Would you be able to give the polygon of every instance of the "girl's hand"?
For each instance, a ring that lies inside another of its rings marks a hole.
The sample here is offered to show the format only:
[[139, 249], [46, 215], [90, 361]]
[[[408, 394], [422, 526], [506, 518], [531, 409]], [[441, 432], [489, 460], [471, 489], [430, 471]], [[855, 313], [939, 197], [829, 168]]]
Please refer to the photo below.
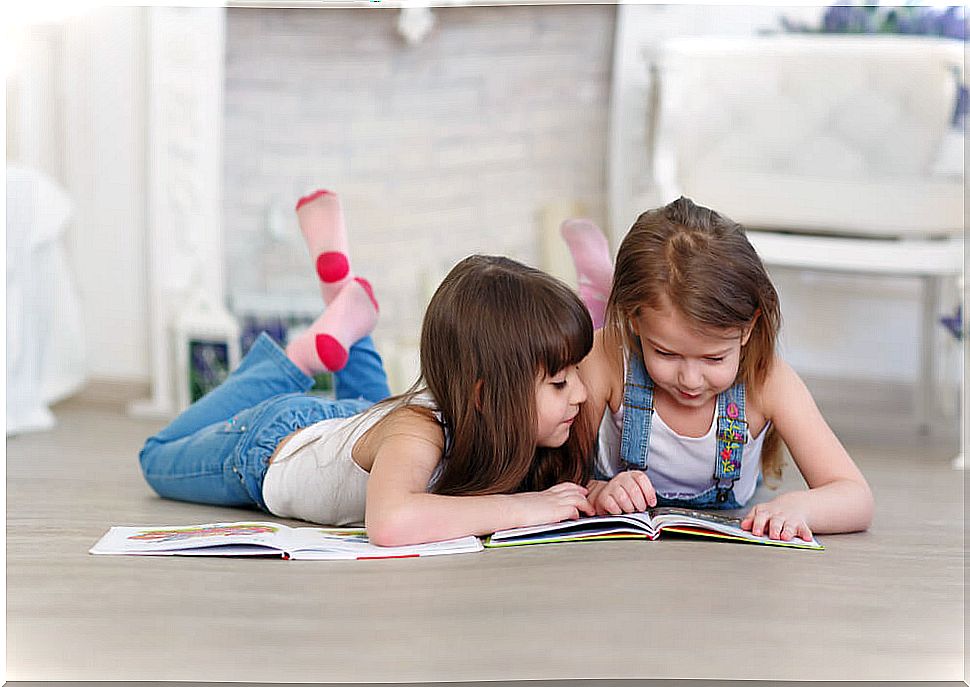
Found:
[[528, 492], [511, 495], [516, 499], [519, 512], [517, 519], [523, 526], [552, 523], [579, 518], [581, 514], [594, 515], [595, 511], [585, 496], [589, 493], [586, 488], [574, 483], [563, 482], [541, 492]]
[[617, 515], [623, 513], [640, 512], [656, 505], [657, 501], [655, 490], [645, 472], [638, 470], [630, 470], [619, 473], [607, 483], [598, 482], [602, 486], [594, 490], [590, 497], [590, 501], [597, 514], [608, 514]]
[[766, 503], [756, 504], [741, 522], [741, 528], [750, 531], [757, 536], [766, 536], [771, 539], [789, 541], [797, 536], [806, 541], [811, 541], [813, 535], [808, 523], [807, 509], [804, 504], [803, 493], [794, 492], [782, 495]]
[[587, 485], [587, 499], [589, 503], [595, 507], [595, 504], [598, 498], [599, 493], [607, 486], [608, 482], [605, 481], [592, 479]]

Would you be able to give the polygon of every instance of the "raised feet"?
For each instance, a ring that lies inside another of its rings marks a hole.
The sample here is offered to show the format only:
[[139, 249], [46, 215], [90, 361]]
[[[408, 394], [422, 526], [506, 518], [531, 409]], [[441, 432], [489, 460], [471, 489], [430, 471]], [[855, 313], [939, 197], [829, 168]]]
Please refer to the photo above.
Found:
[[580, 296], [590, 313], [595, 328], [600, 328], [604, 325], [606, 305], [612, 285], [613, 267], [608, 241], [602, 231], [591, 221], [584, 219], [567, 219], [561, 224], [560, 231], [569, 248], [576, 269]]
[[357, 341], [371, 332], [377, 323], [378, 306], [370, 284], [362, 278], [353, 278], [346, 283], [341, 291], [331, 300], [323, 314], [291, 342], [286, 347], [287, 356], [309, 377], [325, 371], [337, 372], [346, 365], [350, 347]]
[[318, 190], [299, 199], [296, 208], [300, 228], [306, 242], [320, 282], [324, 302], [329, 305], [353, 278], [349, 260], [348, 246], [342, 209], [337, 195], [327, 190]]

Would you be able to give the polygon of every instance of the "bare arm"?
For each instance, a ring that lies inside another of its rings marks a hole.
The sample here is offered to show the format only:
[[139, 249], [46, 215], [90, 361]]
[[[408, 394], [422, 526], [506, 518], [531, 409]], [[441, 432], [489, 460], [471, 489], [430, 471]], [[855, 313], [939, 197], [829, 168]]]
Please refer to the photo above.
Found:
[[865, 479], [821, 414], [804, 383], [787, 363], [776, 357], [760, 398], [766, 418], [770, 419], [787, 446], [809, 489], [780, 495], [768, 503], [757, 505], [741, 524], [756, 534], [766, 534], [773, 538], [790, 539], [797, 534], [850, 532], [867, 529], [871, 524], [874, 505], [871, 491]]
[[428, 482], [442, 455], [443, 439], [440, 428], [431, 420], [409, 413], [387, 425], [385, 435], [380, 439], [368, 483], [365, 522], [369, 538], [378, 545], [393, 546], [435, 541], [468, 535], [485, 535], [500, 529], [572, 519], [583, 513], [592, 515], [584, 487], [568, 483], [559, 484], [543, 492], [473, 496], [448, 496], [426, 493]]
[[579, 363], [578, 372], [587, 390], [587, 398], [583, 406], [583, 411], [586, 415], [591, 427], [598, 428], [608, 407], [615, 410], [622, 400], [623, 386], [623, 363], [618, 351], [610, 352], [606, 348], [602, 330], [597, 330], [594, 336], [593, 350]]

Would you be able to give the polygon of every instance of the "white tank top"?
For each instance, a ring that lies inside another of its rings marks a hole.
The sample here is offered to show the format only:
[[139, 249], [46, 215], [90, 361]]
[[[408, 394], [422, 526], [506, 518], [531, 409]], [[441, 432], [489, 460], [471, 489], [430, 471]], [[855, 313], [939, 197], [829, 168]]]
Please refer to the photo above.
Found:
[[[716, 446], [716, 412], [709, 431], [702, 437], [690, 437], [679, 435], [666, 424], [658, 413], [654, 410], [651, 431], [647, 474], [657, 493], [667, 498], [691, 498], [715, 486], [714, 474]], [[600, 427], [598, 452], [596, 464], [599, 472], [610, 477], [625, 469], [620, 457], [623, 411], [622, 405], [615, 415], [608, 407]], [[770, 421], [754, 439], [749, 432], [743, 452], [741, 474], [734, 486], [734, 495], [739, 504], [744, 504], [754, 495], [761, 466], [761, 451]]]
[[[293, 434], [269, 465], [263, 481], [262, 494], [268, 510], [278, 516], [337, 526], [362, 525], [364, 521], [368, 473], [352, 459], [352, 449], [361, 436], [396, 406], [389, 405], [374, 411], [369, 411], [346, 418], [334, 418], [320, 421]], [[437, 409], [429, 396], [417, 396], [414, 403]], [[431, 477], [429, 488], [439, 476], [443, 464], [439, 463]]]

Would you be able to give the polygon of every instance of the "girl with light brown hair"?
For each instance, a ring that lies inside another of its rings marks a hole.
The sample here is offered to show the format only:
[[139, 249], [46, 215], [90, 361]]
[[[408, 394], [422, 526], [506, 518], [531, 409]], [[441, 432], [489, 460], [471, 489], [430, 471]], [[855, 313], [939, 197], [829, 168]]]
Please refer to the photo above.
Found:
[[666, 206], [642, 213], [619, 246], [611, 285], [589, 277], [604, 272], [609, 260], [594, 224], [571, 222], [562, 227], [582, 278], [586, 277], [586, 292], [601, 295], [587, 304], [599, 308], [605, 293], [605, 327], [596, 334], [593, 352], [580, 368], [589, 393], [585, 411], [594, 425], [602, 421], [595, 479], [589, 483], [589, 500], [599, 514], [640, 511], [658, 504], [699, 508], [740, 509], [750, 501], [763, 474], [773, 479], [781, 476], [781, 441], [787, 446], [809, 489], [784, 493], [747, 511], [741, 527], [774, 539], [811, 538], [813, 533], [842, 532], [866, 529], [872, 521], [873, 499], [866, 481], [828, 425], [801, 379], [775, 351], [780, 319], [778, 296], [762, 263], [740, 224], [682, 197]]

